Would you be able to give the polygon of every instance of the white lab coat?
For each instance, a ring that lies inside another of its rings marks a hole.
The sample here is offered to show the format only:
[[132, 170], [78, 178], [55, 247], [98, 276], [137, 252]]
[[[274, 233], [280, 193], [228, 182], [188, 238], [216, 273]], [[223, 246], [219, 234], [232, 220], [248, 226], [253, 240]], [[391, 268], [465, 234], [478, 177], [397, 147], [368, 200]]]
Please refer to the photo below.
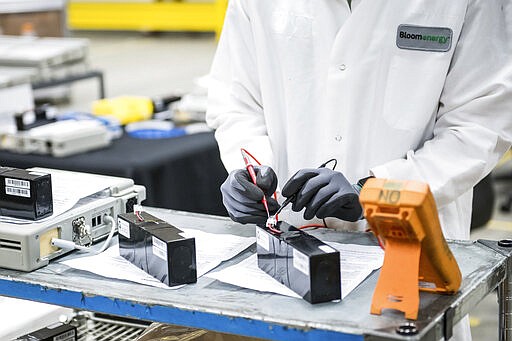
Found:
[[[337, 158], [339, 169], [352, 183], [371, 174], [385, 178], [421, 180], [429, 184], [437, 202], [443, 232], [447, 238], [469, 239], [473, 186], [490, 172], [512, 141], [512, 60], [509, 54], [503, 5], [510, 0], [353, 0], [351, 12], [346, 0], [230, 0], [224, 28], [212, 69], [207, 121], [215, 130], [223, 162], [228, 171], [243, 167], [240, 148], [244, 147], [276, 171], [281, 186], [299, 169], [316, 167], [330, 158]], [[451, 48], [446, 52], [420, 51], [399, 48], [396, 43], [397, 29], [400, 24], [450, 28], [453, 32]]]
[[512, 54], [512, 1], [508, 0], [510, 1], [505, 1], [504, 9], [505, 15], [505, 19], [507, 30], [508, 35], [507, 40], [509, 44], [510, 54], [508, 55]]

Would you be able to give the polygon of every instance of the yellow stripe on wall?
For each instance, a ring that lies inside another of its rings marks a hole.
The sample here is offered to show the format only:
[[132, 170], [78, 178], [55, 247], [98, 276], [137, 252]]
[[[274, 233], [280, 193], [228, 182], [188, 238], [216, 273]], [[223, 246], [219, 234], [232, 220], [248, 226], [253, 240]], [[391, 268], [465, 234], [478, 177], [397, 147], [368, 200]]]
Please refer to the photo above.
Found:
[[126, 30], [149, 31], [212, 31], [219, 35], [224, 19], [227, 4], [227, 0], [215, 0], [214, 2], [202, 3], [172, 2], [138, 3], [81, 2], [72, 0], [68, 4], [68, 28], [76, 30]]

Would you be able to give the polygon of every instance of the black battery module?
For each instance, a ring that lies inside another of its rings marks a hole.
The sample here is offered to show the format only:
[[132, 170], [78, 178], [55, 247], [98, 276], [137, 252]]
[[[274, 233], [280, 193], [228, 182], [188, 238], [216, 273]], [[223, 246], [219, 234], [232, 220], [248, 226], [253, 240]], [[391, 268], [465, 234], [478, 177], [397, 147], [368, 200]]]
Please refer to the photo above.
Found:
[[13, 341], [74, 341], [78, 340], [78, 335], [76, 327], [68, 324], [58, 323], [38, 330], [17, 338]]
[[261, 227], [256, 227], [258, 267], [277, 280], [298, 294], [304, 299], [312, 304], [341, 299], [340, 253], [315, 237], [295, 227], [284, 222], [278, 222], [277, 227], [282, 233], [276, 233]]
[[24, 219], [37, 220], [47, 217], [53, 213], [52, 184], [50, 174], [21, 169], [5, 167], [0, 167], [0, 215]]
[[193, 283], [197, 281], [195, 238], [185, 238], [179, 234], [183, 232], [174, 226], [145, 212], [140, 212], [138, 217], [135, 213], [118, 214], [119, 251], [121, 256], [162, 282], [170, 286]]

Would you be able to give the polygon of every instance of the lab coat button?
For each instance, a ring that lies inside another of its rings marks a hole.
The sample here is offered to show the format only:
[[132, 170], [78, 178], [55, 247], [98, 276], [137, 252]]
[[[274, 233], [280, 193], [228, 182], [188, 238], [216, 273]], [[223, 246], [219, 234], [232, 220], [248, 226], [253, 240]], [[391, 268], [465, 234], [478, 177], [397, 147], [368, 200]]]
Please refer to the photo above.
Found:
[[341, 142], [342, 138], [342, 136], [341, 135], [337, 135], [336, 134], [335, 139], [337, 142]]
[[339, 67], [340, 72], [341, 71], [345, 71], [347, 67], [346, 66], [345, 64], [341, 64]]

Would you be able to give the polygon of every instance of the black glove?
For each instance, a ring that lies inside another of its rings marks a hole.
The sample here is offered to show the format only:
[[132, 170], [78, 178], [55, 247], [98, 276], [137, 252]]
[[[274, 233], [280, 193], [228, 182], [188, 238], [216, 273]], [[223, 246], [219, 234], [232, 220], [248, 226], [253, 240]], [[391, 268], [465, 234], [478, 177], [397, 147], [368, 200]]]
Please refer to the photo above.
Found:
[[262, 202], [263, 196], [267, 196], [267, 201], [270, 214], [275, 213], [280, 206], [272, 196], [276, 189], [278, 180], [276, 175], [272, 168], [265, 166], [254, 166], [256, 177], [257, 186], [253, 184], [247, 169], [240, 169], [232, 171], [221, 187], [221, 191], [223, 198], [223, 203], [226, 208], [231, 219], [242, 224], [250, 223], [263, 224], [267, 221], [267, 213]]
[[307, 221], [316, 216], [319, 218], [334, 217], [347, 221], [358, 221], [362, 216], [362, 208], [359, 202], [359, 198], [358, 193], [348, 181], [342, 173], [326, 168], [318, 168], [316, 169], [304, 169], [300, 170], [293, 176], [288, 181], [283, 188], [282, 195], [288, 197], [295, 196], [292, 201], [292, 209], [295, 211], [300, 211], [305, 207], [304, 217]]

